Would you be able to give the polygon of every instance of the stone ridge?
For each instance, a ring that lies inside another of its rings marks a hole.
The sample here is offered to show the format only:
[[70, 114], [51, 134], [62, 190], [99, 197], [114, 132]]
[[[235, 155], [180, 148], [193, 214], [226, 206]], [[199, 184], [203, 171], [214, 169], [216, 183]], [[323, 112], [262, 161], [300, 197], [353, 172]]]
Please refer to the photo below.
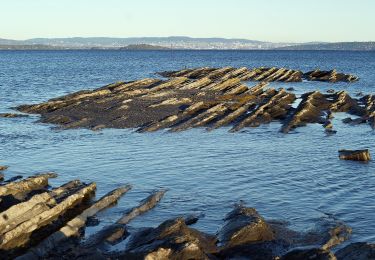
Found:
[[[268, 86], [268, 82], [276, 81], [291, 82], [297, 82], [306, 77], [310, 80], [317, 80], [335, 82], [340, 80], [353, 81], [357, 77], [338, 73], [334, 70], [329, 72], [315, 71], [303, 74], [302, 72], [283, 68], [263, 68], [255, 69], [224, 67], [219, 69], [204, 67], [202, 68], [159, 73], [169, 79], [145, 79], [129, 82], [120, 82], [112, 84], [93, 90], [85, 90], [50, 100], [40, 104], [18, 106], [18, 110], [27, 113], [42, 114], [41, 122], [56, 124], [63, 129], [80, 128], [88, 128], [94, 130], [105, 128], [133, 128], [140, 132], [150, 132], [162, 129], [167, 129], [172, 132], [182, 131], [193, 128], [202, 127], [211, 130], [221, 127], [230, 126], [233, 133], [248, 127], [255, 127], [275, 121], [280, 121], [282, 125], [281, 132], [287, 133], [296, 128], [311, 123], [322, 123], [329, 133], [333, 133], [331, 121], [333, 112], [348, 112], [362, 118], [363, 123], [367, 122], [374, 127], [374, 98], [369, 95], [359, 99], [352, 98], [346, 92], [342, 91], [326, 94], [316, 91], [302, 95], [302, 101], [296, 109], [291, 106], [297, 98], [295, 94], [284, 89], [276, 89]], [[251, 87], [244, 84], [246, 80], [262, 81]]]

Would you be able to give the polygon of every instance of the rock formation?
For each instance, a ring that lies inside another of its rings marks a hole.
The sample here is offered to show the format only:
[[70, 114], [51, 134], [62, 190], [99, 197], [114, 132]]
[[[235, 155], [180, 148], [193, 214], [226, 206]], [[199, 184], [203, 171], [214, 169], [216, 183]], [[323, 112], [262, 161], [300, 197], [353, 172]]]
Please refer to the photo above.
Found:
[[[323, 219], [321, 224], [317, 222], [317, 228], [304, 232], [292, 231], [283, 221], [268, 221], [253, 208], [237, 205], [224, 219], [222, 227], [215, 235], [206, 234], [190, 226], [200, 219], [195, 216], [179, 217], [167, 220], [154, 228], [133, 228], [129, 226], [133, 219], [156, 207], [165, 194], [165, 190], [155, 191], [135, 207], [125, 211], [123, 216], [115, 222], [104, 227], [85, 239], [81, 239], [89, 219], [99, 212], [112, 205], [131, 189], [130, 185], [117, 188], [96, 201], [91, 200], [96, 187], [95, 183], [85, 184], [76, 179], [56, 188], [47, 188], [49, 177], [57, 177], [57, 174], [47, 173], [12, 182], [0, 183], [1, 192], [0, 200], [9, 195], [19, 198], [14, 204], [0, 210], [0, 252], [3, 259], [85, 259], [89, 258], [102, 259], [228, 259], [248, 257], [252, 259], [304, 259], [315, 256], [313, 259], [334, 259], [331, 249], [349, 238], [352, 229], [334, 219], [327, 220]], [[349, 257], [370, 255], [374, 252], [372, 245], [362, 244], [354, 244], [350, 246], [355, 249], [356, 254], [345, 248], [337, 253], [345, 259], [353, 259]], [[109, 245], [115, 245], [120, 249], [114, 252], [106, 250]], [[126, 238], [126, 243], [119, 247], [121, 241]]]
[[269, 67], [264, 67], [249, 69], [245, 67], [237, 69], [231, 67], [227, 67], [220, 69], [216, 69], [205, 67], [204, 68], [188, 69], [177, 71], [170, 71], [160, 72], [159, 74], [165, 77], [185, 77], [192, 79], [208, 78], [213, 79], [220, 77], [227, 79], [232, 78], [238, 78], [242, 80], [264, 81], [271, 82], [275, 81], [290, 82], [301, 82], [302, 80], [317, 81], [322, 81], [334, 83], [339, 81], [348, 82], [353, 82], [360, 79], [356, 76], [337, 72], [336, 70], [326, 71], [316, 70], [305, 73], [301, 71], [284, 68]]
[[358, 80], [360, 79], [356, 76], [348, 74], [339, 73], [335, 70], [325, 71], [318, 70], [311, 71], [304, 74], [303, 77], [308, 80], [313, 81], [318, 81], [331, 82], [333, 83], [341, 81], [346, 82], [353, 82]]
[[339, 150], [339, 158], [343, 160], [347, 160], [362, 161], [367, 161], [371, 160], [370, 153], [368, 149], [364, 149], [366, 150]]
[[[363, 122], [369, 122], [373, 127], [375, 115], [374, 99], [370, 94], [359, 99], [352, 98], [346, 91], [323, 94], [317, 91], [306, 93], [301, 96], [302, 101], [295, 110], [292, 105], [298, 97], [294, 94], [284, 89], [275, 89], [267, 85], [269, 81], [301, 81], [303, 76], [303, 72], [279, 68], [262, 68], [254, 69], [225, 67], [216, 69], [206, 67], [202, 68], [159, 73], [170, 78], [166, 80], [156, 79], [145, 79], [129, 82], [120, 82], [112, 84], [93, 90], [84, 90], [39, 104], [18, 106], [21, 112], [42, 114], [41, 122], [56, 124], [65, 129], [82, 127], [97, 130], [104, 128], [133, 128], [140, 132], [149, 132], [167, 128], [172, 132], [184, 131], [191, 128], [204, 127], [209, 131], [220, 127], [231, 126], [231, 132], [239, 131], [247, 127], [255, 127], [275, 121], [281, 121], [282, 125], [281, 131], [286, 133], [298, 127], [311, 123], [320, 123], [325, 127], [327, 134], [334, 133], [330, 119], [325, 117], [336, 112], [347, 112], [360, 117]], [[312, 80], [324, 80], [327, 74], [315, 72], [308, 74]], [[249, 87], [242, 82], [246, 80], [263, 81], [256, 85]], [[335, 76], [336, 81], [344, 77]]]

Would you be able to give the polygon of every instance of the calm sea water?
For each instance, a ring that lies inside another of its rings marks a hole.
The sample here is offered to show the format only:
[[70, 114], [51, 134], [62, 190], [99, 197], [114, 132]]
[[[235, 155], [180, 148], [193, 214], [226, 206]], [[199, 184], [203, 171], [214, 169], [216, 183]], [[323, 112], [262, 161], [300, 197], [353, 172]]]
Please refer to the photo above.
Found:
[[[28, 118], [0, 119], [0, 164], [11, 166], [6, 173], [7, 177], [21, 174], [26, 176], [45, 171], [56, 171], [61, 176], [51, 181], [52, 185], [60, 185], [76, 177], [86, 182], [95, 181], [98, 186], [97, 197], [123, 184], [130, 183], [134, 186], [133, 190], [120, 200], [119, 205], [99, 214], [103, 225], [117, 220], [126, 209], [135, 205], [155, 189], [165, 188], [169, 190], [158, 207], [132, 222], [133, 227], [155, 226], [168, 218], [188, 214], [201, 214], [203, 218], [194, 226], [203, 231], [215, 233], [222, 224], [222, 219], [231, 209], [233, 204], [243, 200], [248, 206], [255, 207], [266, 218], [290, 221], [292, 228], [302, 231], [314, 227], [315, 223], [327, 213], [345, 222], [353, 228], [352, 241], [375, 241], [375, 162], [365, 164], [339, 160], [337, 151], [344, 148], [353, 149], [370, 148], [375, 155], [375, 132], [367, 125], [351, 127], [342, 124], [340, 120], [348, 115], [336, 114], [334, 126], [338, 133], [327, 138], [321, 125], [310, 125], [287, 135], [279, 133], [280, 123], [273, 123], [234, 134], [222, 129], [207, 133], [202, 128], [174, 134], [162, 132], [139, 134], [127, 129], [119, 130], [109, 129], [97, 132], [82, 129], [63, 131], [53, 130], [51, 125], [35, 123], [39, 116], [32, 116]], [[157, 77], [154, 72], [201, 66], [281, 66], [305, 71], [317, 68], [332, 69], [355, 74], [361, 78], [359, 82], [351, 84], [342, 83], [334, 84], [305, 82], [272, 85], [294, 87], [297, 93], [318, 89], [325, 91], [330, 88], [344, 89], [354, 94], [358, 92], [373, 93], [375, 85], [375, 52], [369, 52], [210, 51], [43, 51], [1, 51], [0, 56], [0, 112], [12, 112], [10, 108], [21, 104], [41, 102], [54, 97], [83, 89], [94, 88], [120, 80], [133, 80], [148, 77]], [[97, 228], [89, 228], [87, 232], [93, 232]]]

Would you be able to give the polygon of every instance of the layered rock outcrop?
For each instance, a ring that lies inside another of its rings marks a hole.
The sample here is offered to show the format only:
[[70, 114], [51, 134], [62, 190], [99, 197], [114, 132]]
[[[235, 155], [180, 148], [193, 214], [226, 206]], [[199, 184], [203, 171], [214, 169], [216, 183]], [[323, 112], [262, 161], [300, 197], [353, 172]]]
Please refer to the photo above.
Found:
[[[48, 173], [33, 176], [22, 180], [0, 182], [1, 193], [0, 200], [8, 196], [17, 197], [12, 204], [0, 209], [0, 252], [3, 259], [122, 259], [231, 259], [235, 258], [268, 259], [305, 259], [304, 257], [313, 255], [332, 256], [331, 249], [349, 238], [351, 229], [341, 222], [334, 220], [322, 220], [322, 224], [317, 223], [317, 228], [303, 232], [292, 231], [283, 221], [268, 221], [253, 208], [246, 207], [242, 204], [236, 205], [232, 211], [227, 214], [219, 231], [214, 235], [204, 233], [190, 226], [199, 221], [199, 217], [188, 215], [170, 219], [153, 228], [130, 228], [131, 221], [157, 206], [167, 190], [155, 191], [136, 206], [125, 211], [122, 217], [112, 224], [103, 227], [88, 237], [83, 237], [85, 227], [97, 213], [114, 204], [133, 187], [128, 185], [117, 188], [96, 201], [92, 199], [96, 188], [95, 183], [85, 184], [76, 179], [56, 188], [48, 188], [48, 178], [55, 178], [56, 174]], [[354, 245], [357, 256], [372, 254], [372, 245]], [[345, 248], [339, 251], [343, 259], [349, 259], [355, 254]], [[109, 245], [116, 245], [117, 251], [108, 251]], [[302, 248], [314, 248], [309, 250], [299, 250]], [[126, 238], [126, 243], [119, 244]]]
[[[351, 98], [347, 92], [342, 91], [326, 94], [316, 91], [303, 94], [299, 106], [295, 109], [292, 105], [298, 98], [295, 94], [284, 89], [276, 89], [269, 86], [269, 81], [300, 81], [303, 76], [302, 72], [279, 68], [264, 68], [254, 69], [225, 67], [217, 69], [206, 68], [186, 69], [181, 71], [165, 72], [159, 74], [170, 78], [166, 80], [156, 79], [145, 79], [129, 82], [120, 82], [92, 90], [81, 91], [48, 101], [40, 104], [20, 106], [16, 109], [26, 113], [36, 113], [42, 115], [41, 122], [57, 124], [64, 129], [83, 127], [98, 130], [104, 128], [133, 128], [140, 132], [149, 132], [164, 129], [174, 132], [200, 127], [212, 130], [221, 127], [230, 126], [233, 133], [248, 127], [255, 127], [275, 121], [281, 121], [282, 125], [281, 131], [286, 133], [298, 127], [311, 123], [321, 123], [325, 128], [327, 133], [334, 133], [329, 116], [336, 112], [347, 112], [360, 117], [364, 121], [374, 125], [375, 109], [373, 97], [368, 95], [359, 99]], [[327, 73], [320, 73], [316, 72], [307, 74], [314, 80], [326, 77]], [[242, 82], [245, 80], [252, 80], [263, 81], [256, 85], [249, 87]], [[343, 79], [343, 76], [336, 76], [335, 80]]]

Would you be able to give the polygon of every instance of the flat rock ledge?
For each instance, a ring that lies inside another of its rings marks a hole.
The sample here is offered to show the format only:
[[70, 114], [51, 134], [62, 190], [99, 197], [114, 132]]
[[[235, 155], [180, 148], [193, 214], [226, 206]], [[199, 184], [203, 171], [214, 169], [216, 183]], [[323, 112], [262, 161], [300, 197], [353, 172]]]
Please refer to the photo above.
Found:
[[[249, 127], [255, 127], [275, 121], [283, 123], [280, 131], [286, 133], [298, 127], [311, 123], [319, 123], [323, 125], [328, 135], [336, 132], [332, 128], [331, 120], [334, 112], [346, 112], [361, 118], [361, 123], [367, 123], [375, 128], [375, 98], [371, 95], [366, 95], [358, 99], [350, 97], [347, 92], [341, 91], [325, 94], [315, 91], [306, 93], [298, 97], [293, 93], [282, 88], [278, 89], [273, 88], [268, 85], [270, 81], [300, 81], [303, 75], [308, 75], [310, 80], [323, 80], [335, 78], [340, 79], [350, 76], [332, 71], [328, 73], [319, 71], [306, 73], [280, 68], [266, 68], [254, 69], [225, 67], [217, 69], [211, 68], [188, 69], [175, 72], [164, 72], [160, 74], [171, 77], [167, 80], [155, 79], [145, 79], [129, 82], [120, 82], [112, 84], [93, 90], [85, 90], [50, 100], [44, 103], [33, 105], [24, 105], [17, 107], [18, 110], [27, 113], [41, 114], [41, 122], [50, 123], [58, 125], [63, 129], [80, 128], [88, 128], [94, 130], [105, 128], [130, 128], [135, 129], [139, 132], [149, 132], [165, 129], [172, 132], [183, 131], [192, 128], [203, 127], [209, 130], [229, 126], [231, 132], [236, 132]], [[262, 82], [250, 87], [244, 84], [244, 80], [254, 80]], [[302, 100], [296, 109], [292, 105], [298, 98]]]
[[[166, 220], [154, 228], [133, 228], [129, 226], [132, 220], [141, 216], [151, 210], [155, 210], [158, 204], [166, 194], [166, 190], [156, 190], [134, 207], [124, 211], [123, 215], [115, 222], [108, 223], [91, 235], [84, 237], [84, 231], [87, 226], [98, 221], [95, 217], [97, 213], [113, 205], [133, 187], [129, 185], [122, 186], [108, 193], [98, 200], [93, 199], [96, 183], [83, 183], [76, 179], [53, 189], [48, 186], [48, 179], [57, 177], [56, 173], [44, 173], [25, 178], [11, 179], [0, 182], [0, 253], [2, 259], [153, 259], [290, 259], [371, 259], [374, 255], [375, 245], [364, 243], [351, 244], [334, 254], [331, 249], [349, 239], [352, 230], [343, 223], [329, 216], [323, 216], [313, 229], [302, 232], [292, 231], [284, 221], [267, 220], [254, 209], [241, 204], [235, 205], [232, 211], [225, 216], [222, 227], [214, 234], [207, 234], [191, 227], [199, 220], [200, 216], [188, 215]], [[110, 250], [111, 246], [117, 246], [117, 251]]]

